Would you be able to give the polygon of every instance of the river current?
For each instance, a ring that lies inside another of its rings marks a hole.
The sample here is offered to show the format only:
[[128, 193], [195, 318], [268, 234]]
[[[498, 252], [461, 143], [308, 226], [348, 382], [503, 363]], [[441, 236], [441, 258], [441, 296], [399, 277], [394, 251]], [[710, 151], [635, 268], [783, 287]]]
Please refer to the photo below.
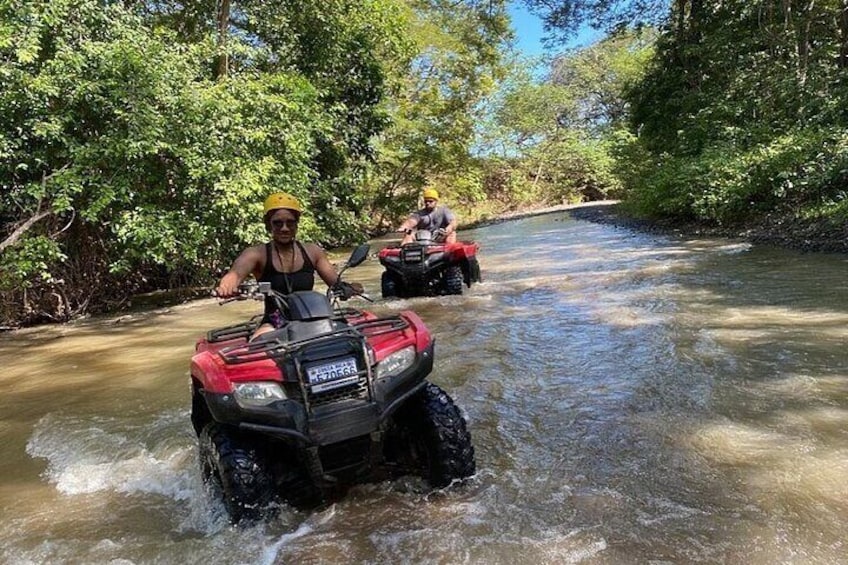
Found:
[[[563, 211], [460, 232], [460, 238], [479, 242], [483, 282], [455, 297], [378, 301], [367, 307], [383, 314], [410, 308], [420, 314], [436, 338], [436, 363], [430, 379], [449, 392], [466, 416], [476, 450], [478, 472], [466, 485], [433, 492], [413, 478], [354, 488], [342, 501], [311, 512], [284, 509], [274, 521], [243, 528], [229, 526], [220, 503], [208, 496], [200, 478], [194, 434], [189, 421], [188, 363], [196, 338], [209, 329], [245, 319], [259, 310], [256, 303], [217, 304], [212, 298], [149, 312], [20, 331], [0, 336], [0, 477], [0, 562], [12, 564], [69, 563], [257, 563], [451, 563], [491, 564], [590, 563], [848, 563], [848, 258], [842, 255], [806, 254], [726, 240], [684, 239], [577, 221]], [[347, 274], [378, 299], [381, 268], [373, 258]]]

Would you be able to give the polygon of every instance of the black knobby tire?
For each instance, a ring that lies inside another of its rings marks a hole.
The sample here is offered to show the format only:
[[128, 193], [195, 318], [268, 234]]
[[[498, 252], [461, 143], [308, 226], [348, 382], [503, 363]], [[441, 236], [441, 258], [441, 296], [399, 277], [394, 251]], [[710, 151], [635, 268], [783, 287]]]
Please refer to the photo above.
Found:
[[447, 294], [456, 295], [462, 294], [463, 280], [463, 274], [460, 266], [455, 265], [447, 268], [444, 276], [445, 288]]
[[473, 475], [476, 470], [474, 450], [465, 420], [449, 395], [437, 385], [428, 382], [423, 389], [414, 396], [401, 408], [397, 420], [409, 436], [408, 448], [413, 451], [412, 458], [417, 461], [419, 470], [424, 478], [434, 487], [444, 487], [457, 479], [463, 479]]
[[385, 298], [389, 298], [398, 296], [397, 291], [397, 284], [395, 278], [388, 272], [383, 272], [381, 279], [381, 286], [382, 296]]
[[475, 257], [469, 260], [469, 281], [468, 285], [470, 288], [470, 283], [475, 282], [482, 282], [482, 275], [480, 269], [479, 263]]
[[268, 517], [273, 514], [272, 504], [276, 498], [273, 481], [264, 458], [257, 447], [234, 431], [212, 421], [204, 427], [199, 437], [199, 449], [200, 463], [204, 481], [221, 491], [225, 507], [233, 523], [238, 523], [244, 520], [251, 521]]

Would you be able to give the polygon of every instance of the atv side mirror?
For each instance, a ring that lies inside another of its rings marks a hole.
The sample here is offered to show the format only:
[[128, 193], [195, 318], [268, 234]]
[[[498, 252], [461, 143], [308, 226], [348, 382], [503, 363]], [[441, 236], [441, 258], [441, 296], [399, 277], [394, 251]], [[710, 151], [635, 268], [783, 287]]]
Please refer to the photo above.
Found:
[[362, 263], [367, 257], [370, 249], [370, 245], [366, 244], [362, 244], [353, 250], [350, 257], [347, 262], [346, 268], [355, 267]]

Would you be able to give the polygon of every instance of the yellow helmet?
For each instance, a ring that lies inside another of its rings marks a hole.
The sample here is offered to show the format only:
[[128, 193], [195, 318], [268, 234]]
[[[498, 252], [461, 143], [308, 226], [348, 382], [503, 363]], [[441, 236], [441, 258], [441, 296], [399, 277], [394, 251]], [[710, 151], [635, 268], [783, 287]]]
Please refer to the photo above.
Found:
[[264, 213], [266, 214], [270, 211], [282, 208], [293, 210], [299, 213], [303, 212], [302, 206], [297, 198], [287, 193], [280, 192], [278, 193], [274, 193], [267, 197], [264, 203]]
[[432, 188], [428, 188], [423, 191], [422, 196], [423, 199], [431, 199], [438, 200], [439, 198], [439, 194], [437, 190]]

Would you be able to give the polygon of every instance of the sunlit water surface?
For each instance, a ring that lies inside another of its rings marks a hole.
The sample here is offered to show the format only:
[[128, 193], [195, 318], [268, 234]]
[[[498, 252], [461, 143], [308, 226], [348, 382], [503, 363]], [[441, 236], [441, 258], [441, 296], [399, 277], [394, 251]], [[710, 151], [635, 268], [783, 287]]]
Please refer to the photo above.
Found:
[[[343, 501], [313, 512], [283, 511], [275, 521], [246, 528], [229, 527], [220, 504], [208, 496], [199, 477], [195, 439], [189, 421], [188, 361], [196, 338], [206, 330], [244, 319], [258, 310], [256, 304], [217, 305], [212, 299], [148, 313], [1, 335], [0, 458], [0, 562], [7, 563], [566, 563], [848, 563], [848, 317], [848, 261], [844, 256], [803, 254], [728, 241], [680, 240], [578, 221], [559, 213], [494, 225], [460, 234], [479, 243], [484, 283], [452, 298], [379, 301], [371, 307], [382, 314], [408, 308], [420, 313], [437, 339], [437, 361], [431, 380], [448, 390], [467, 415], [477, 454], [478, 474], [466, 486], [433, 493], [412, 479], [355, 488]], [[349, 274], [378, 297], [380, 266], [374, 259]]]

